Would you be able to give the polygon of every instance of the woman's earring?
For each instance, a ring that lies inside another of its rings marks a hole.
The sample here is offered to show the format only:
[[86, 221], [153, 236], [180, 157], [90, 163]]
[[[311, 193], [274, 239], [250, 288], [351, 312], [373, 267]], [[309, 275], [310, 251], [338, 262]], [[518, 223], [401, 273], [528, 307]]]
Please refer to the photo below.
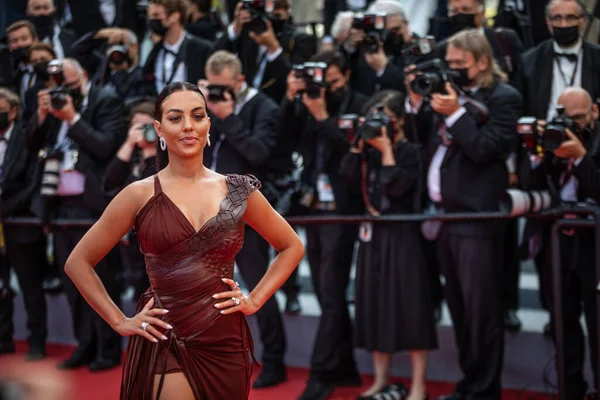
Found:
[[167, 145], [166, 147], [166, 142], [164, 138], [165, 137], [160, 137], [159, 141], [160, 147], [162, 151], [166, 151]]
[[207, 136], [207, 144], [210, 148], [211, 145], [210, 138], [210, 133], [208, 133]]

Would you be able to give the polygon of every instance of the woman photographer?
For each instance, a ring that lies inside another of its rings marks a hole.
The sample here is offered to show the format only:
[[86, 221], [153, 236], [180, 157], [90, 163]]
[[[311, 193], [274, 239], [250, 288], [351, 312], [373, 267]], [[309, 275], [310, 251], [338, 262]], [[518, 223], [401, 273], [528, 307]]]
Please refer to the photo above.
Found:
[[[157, 136], [153, 126], [154, 118], [154, 104], [150, 102], [142, 102], [132, 107], [129, 118], [130, 126], [127, 139], [118, 151], [116, 156], [108, 166], [104, 179], [104, 192], [113, 197], [126, 186], [132, 182], [146, 178], [156, 173], [156, 146]], [[122, 239], [120, 248], [122, 259], [125, 267], [126, 275], [126, 285], [134, 288], [134, 302], [139, 298], [150, 285], [146, 274], [143, 256], [140, 252], [136, 234], [132, 231]]]
[[[425, 381], [428, 355], [428, 351], [437, 348], [437, 339], [427, 271], [421, 250], [420, 232], [418, 223], [362, 223], [359, 233], [360, 244], [356, 280], [356, 338], [358, 346], [374, 353], [374, 384], [357, 398], [370, 399], [379, 398], [385, 393], [397, 398], [416, 400], [426, 399]], [[361, 188], [366, 209], [370, 215], [413, 213], [418, 210], [421, 175], [420, 150], [416, 145], [407, 141], [403, 133], [404, 99], [401, 93], [393, 91], [383, 91], [374, 95], [365, 106], [367, 117], [358, 130], [359, 138], [342, 161], [341, 173], [353, 187]], [[412, 383], [409, 395], [406, 388], [400, 383], [388, 385], [392, 354], [401, 351], [409, 351], [412, 365]], [[371, 136], [365, 128], [371, 126]], [[370, 124], [377, 119], [381, 124]]]

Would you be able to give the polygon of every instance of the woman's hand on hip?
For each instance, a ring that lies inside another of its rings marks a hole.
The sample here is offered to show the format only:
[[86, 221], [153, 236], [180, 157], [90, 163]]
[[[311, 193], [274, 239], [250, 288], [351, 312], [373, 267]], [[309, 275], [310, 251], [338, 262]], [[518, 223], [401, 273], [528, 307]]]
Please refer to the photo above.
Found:
[[221, 309], [221, 314], [231, 314], [239, 311], [245, 315], [251, 315], [258, 311], [259, 307], [250, 296], [244, 296], [237, 283], [230, 279], [224, 278], [221, 280], [232, 288], [231, 290], [213, 295], [213, 298], [218, 299], [225, 299], [227, 300], [215, 304], [215, 308]]
[[131, 318], [123, 318], [118, 324], [114, 326], [114, 330], [123, 336], [139, 335], [147, 339], [152, 342], [158, 342], [158, 339], [166, 340], [169, 339], [155, 328], [158, 327], [168, 330], [172, 329], [172, 326], [158, 318], [156, 318], [168, 313], [168, 310], [156, 308], [152, 309], [154, 302], [154, 298], [151, 298], [146, 304], [140, 313]]

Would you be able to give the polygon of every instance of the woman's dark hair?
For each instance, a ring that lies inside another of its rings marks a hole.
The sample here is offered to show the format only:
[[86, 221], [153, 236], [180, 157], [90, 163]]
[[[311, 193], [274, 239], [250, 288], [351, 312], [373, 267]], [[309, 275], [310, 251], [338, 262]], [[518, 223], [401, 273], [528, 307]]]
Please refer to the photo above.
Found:
[[[154, 119], [161, 122], [163, 113], [162, 106], [164, 101], [173, 93], [183, 91], [192, 91], [198, 93], [204, 101], [206, 106], [206, 100], [200, 89], [194, 84], [187, 82], [173, 82], [168, 85], [162, 90], [157, 99], [154, 110]], [[158, 171], [166, 167], [169, 161], [167, 150], [163, 151], [160, 147], [160, 141], [157, 141], [157, 147], [156, 166]]]
[[363, 106], [362, 110], [362, 114], [365, 115], [369, 113], [373, 107], [379, 104], [386, 106], [389, 110], [393, 112], [397, 119], [403, 119], [405, 112], [404, 105], [405, 95], [401, 92], [393, 90], [384, 90], [374, 94]]
[[341, 73], [345, 74], [350, 68], [349, 64], [347, 60], [341, 52], [335, 51], [324, 51], [319, 53], [318, 53], [311, 57], [310, 61], [315, 62], [321, 62], [326, 63], [328, 67], [333, 65], [337, 66]]

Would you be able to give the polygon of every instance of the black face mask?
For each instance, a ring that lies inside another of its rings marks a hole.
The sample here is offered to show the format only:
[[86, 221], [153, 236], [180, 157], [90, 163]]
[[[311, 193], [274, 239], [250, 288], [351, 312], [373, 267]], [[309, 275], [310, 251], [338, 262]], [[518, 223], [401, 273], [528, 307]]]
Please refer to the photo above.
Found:
[[278, 16], [276, 15], [272, 15], [268, 17], [273, 27], [273, 31], [278, 35], [282, 33], [285, 29], [287, 21], [286, 19], [282, 19]]
[[74, 108], [78, 111], [81, 107], [83, 102], [84, 97], [81, 91], [81, 87], [78, 87], [74, 88], [70, 88], [69, 91], [69, 95], [71, 96]]
[[327, 108], [329, 113], [334, 115], [338, 113], [345, 98], [347, 93], [346, 89], [343, 87], [331, 92], [327, 91], [325, 97]]
[[55, 13], [52, 13], [47, 15], [42, 15], [29, 17], [30, 21], [34, 24], [37, 33], [40, 40], [52, 35], [54, 28], [55, 19], [54, 21]]
[[47, 81], [50, 77], [47, 71], [47, 69], [49, 62], [41, 62], [34, 65], [34, 71], [36, 75], [40, 80]]
[[454, 68], [456, 69], [451, 69], [454, 82], [456, 84], [460, 87], [463, 88], [467, 87], [471, 85], [473, 81], [473, 79], [469, 78], [468, 73], [468, 69], [466, 68]]
[[168, 31], [168, 27], [166, 27], [162, 24], [162, 20], [160, 19], [151, 19], [149, 22], [149, 29], [154, 33], [161, 37], [163, 37], [166, 33]]
[[391, 31], [387, 33], [387, 34], [383, 43], [383, 47], [385, 54], [390, 55], [397, 55], [401, 54], [401, 51], [405, 44], [404, 39], [402, 35], [395, 31]]
[[21, 47], [13, 50], [11, 53], [14, 59], [17, 63], [23, 63], [27, 62], [28, 57], [28, 53], [30, 46], [25, 46], [27, 47]]
[[0, 112], [0, 130], [4, 130], [7, 129], [10, 124], [8, 118], [8, 112]]
[[463, 30], [476, 28], [475, 19], [475, 14], [464, 14], [460, 13], [449, 17], [449, 21], [453, 28], [455, 33]]
[[555, 42], [561, 47], [570, 47], [576, 44], [580, 37], [579, 30], [579, 26], [575, 26], [567, 27], [552, 27], [552, 35]]

